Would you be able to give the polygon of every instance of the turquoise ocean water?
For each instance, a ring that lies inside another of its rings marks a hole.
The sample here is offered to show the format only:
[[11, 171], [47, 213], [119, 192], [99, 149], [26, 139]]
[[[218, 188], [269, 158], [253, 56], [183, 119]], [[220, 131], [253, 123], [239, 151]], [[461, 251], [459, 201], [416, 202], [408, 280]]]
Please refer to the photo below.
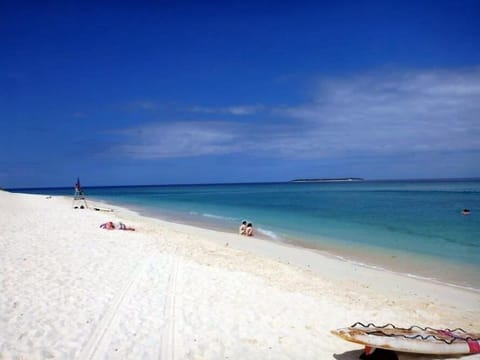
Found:
[[[86, 197], [128, 207], [143, 214], [164, 219], [232, 232], [236, 232], [242, 219], [253, 222], [257, 236], [279, 242], [284, 242], [319, 250], [368, 266], [378, 267], [475, 289], [480, 291], [480, 180], [423, 180], [419, 181], [375, 181], [332, 183], [280, 183], [234, 184], [156, 186], [84, 187]], [[73, 196], [73, 188], [50, 188], [46, 189], [14, 189], [9, 191]], [[469, 208], [472, 213], [467, 216], [461, 215], [462, 208]]]

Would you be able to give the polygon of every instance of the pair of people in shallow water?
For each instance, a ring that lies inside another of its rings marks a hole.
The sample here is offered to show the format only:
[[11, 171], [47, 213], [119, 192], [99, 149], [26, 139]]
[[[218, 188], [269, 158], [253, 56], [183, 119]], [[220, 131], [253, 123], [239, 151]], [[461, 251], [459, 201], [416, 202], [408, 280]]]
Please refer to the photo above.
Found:
[[239, 230], [239, 234], [242, 235], [249, 236], [253, 236], [253, 227], [252, 223], [246, 223], [248, 222], [244, 220], [240, 226]]
[[100, 225], [100, 229], [101, 228], [109, 230], [117, 229], [120, 230], [124, 230], [135, 231], [135, 228], [127, 226], [124, 223], [120, 222], [115, 223], [110, 221], [106, 223]]

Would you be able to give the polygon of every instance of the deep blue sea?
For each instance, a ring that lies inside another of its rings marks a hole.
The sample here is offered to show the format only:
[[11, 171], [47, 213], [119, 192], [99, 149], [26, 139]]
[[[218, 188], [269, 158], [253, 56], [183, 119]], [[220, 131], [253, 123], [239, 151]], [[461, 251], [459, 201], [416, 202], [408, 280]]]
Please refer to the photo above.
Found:
[[[328, 183], [274, 183], [107, 187], [84, 187], [85, 195], [89, 198], [127, 207], [147, 215], [236, 233], [239, 223], [244, 219], [253, 223], [257, 235], [274, 241], [285, 242], [318, 250], [369, 266], [375, 266], [480, 290], [480, 180], [413, 180], [409, 181], [375, 181]], [[9, 191], [73, 196], [73, 188], [51, 188], [47, 189], [14, 189]], [[460, 214], [463, 208], [471, 209], [471, 214], [467, 216]]]

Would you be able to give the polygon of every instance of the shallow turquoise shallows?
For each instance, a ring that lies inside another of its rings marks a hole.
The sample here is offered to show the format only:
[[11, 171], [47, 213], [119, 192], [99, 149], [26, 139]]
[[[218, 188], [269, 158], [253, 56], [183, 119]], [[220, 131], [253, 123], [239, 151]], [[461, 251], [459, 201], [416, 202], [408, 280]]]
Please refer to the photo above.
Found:
[[[332, 183], [279, 183], [156, 186], [88, 187], [84, 189], [88, 197], [128, 207], [148, 215], [234, 232], [243, 219], [252, 222], [258, 236], [325, 251], [353, 261], [422, 276], [449, 281], [457, 285], [480, 289], [480, 262], [480, 180], [424, 180], [420, 181], [375, 181]], [[12, 191], [73, 196], [73, 189], [17, 189]], [[460, 214], [465, 207], [471, 211], [470, 215]]]

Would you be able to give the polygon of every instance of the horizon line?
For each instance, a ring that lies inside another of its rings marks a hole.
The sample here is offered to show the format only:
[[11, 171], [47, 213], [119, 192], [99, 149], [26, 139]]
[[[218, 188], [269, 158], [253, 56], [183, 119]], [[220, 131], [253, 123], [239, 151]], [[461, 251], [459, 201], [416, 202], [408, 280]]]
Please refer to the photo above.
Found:
[[[242, 182], [230, 182], [208, 183], [186, 183], [164, 184], [134, 184], [126, 185], [128, 184], [118, 185], [94, 185], [82, 186], [82, 188], [111, 188], [134, 187], [148, 187], [171, 186], [188, 186], [211, 185], [232, 185], [265, 184], [284, 184], [288, 183], [297, 184], [301, 183], [304, 184], [309, 182], [295, 182], [293, 180], [279, 181]], [[361, 178], [364, 180], [357, 182], [379, 182], [383, 181], [387, 182], [400, 181], [480, 181], [480, 176], [476, 177], [443, 178], [413, 178], [391, 179], [371, 179]], [[70, 186], [64, 186], [20, 187], [14, 187], [4, 188], [0, 187], [0, 190], [10, 191], [11, 190], [32, 190], [55, 189], [65, 189], [74, 188], [74, 185]], [[358, 177], [345, 177], [345, 179], [352, 178], [360, 178]], [[310, 182], [317, 184], [323, 182]], [[327, 181], [322, 183], [328, 183]]]

